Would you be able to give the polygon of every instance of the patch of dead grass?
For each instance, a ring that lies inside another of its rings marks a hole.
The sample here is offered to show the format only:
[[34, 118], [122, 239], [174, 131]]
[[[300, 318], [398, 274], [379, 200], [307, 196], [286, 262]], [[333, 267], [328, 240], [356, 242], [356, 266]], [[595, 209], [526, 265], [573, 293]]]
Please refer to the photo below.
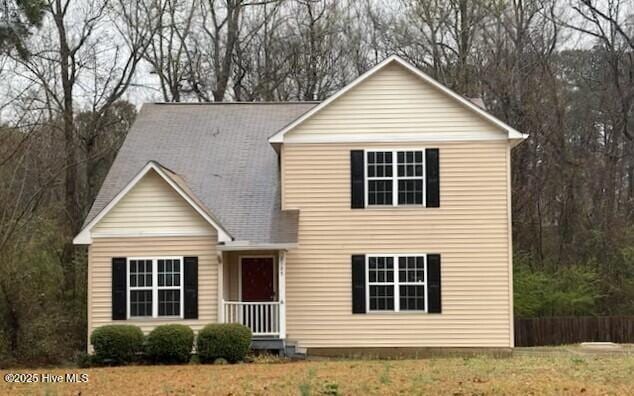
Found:
[[0, 382], [0, 394], [99, 395], [125, 394], [182, 395], [210, 394], [215, 395], [353, 395], [442, 394], [457, 395], [490, 394], [620, 394], [634, 394], [634, 356], [599, 356], [581, 357], [572, 355], [522, 356], [507, 358], [476, 357], [466, 358], [440, 358], [420, 360], [332, 360], [228, 365], [140, 366], [97, 368], [83, 370], [39, 369], [34, 372], [61, 374], [68, 372], [89, 373], [89, 383], [35, 384], [11, 384]]

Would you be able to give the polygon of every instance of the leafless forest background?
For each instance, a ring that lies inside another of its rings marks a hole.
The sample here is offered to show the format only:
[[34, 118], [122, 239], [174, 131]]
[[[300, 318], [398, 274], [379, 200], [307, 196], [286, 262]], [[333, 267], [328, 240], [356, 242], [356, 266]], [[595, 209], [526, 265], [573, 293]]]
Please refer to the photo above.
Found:
[[513, 153], [513, 208], [516, 314], [521, 316], [634, 314], [634, 10], [626, 0], [420, 0], [416, 1], [330, 0], [0, 0], [0, 363], [54, 363], [67, 360], [85, 347], [86, 251], [71, 244], [142, 101], [275, 101], [323, 99], [390, 54], [398, 54], [459, 93], [483, 98], [490, 112], [531, 137]]

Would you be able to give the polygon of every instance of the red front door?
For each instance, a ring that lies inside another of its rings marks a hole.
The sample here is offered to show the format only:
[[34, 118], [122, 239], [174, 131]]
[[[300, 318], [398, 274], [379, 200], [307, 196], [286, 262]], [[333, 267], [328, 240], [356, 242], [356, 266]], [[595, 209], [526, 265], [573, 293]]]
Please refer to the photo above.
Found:
[[273, 258], [269, 257], [265, 257], [249, 258], [245, 257], [241, 259], [242, 273], [242, 301], [252, 302], [271, 301], [275, 301], [274, 280], [274, 271]]

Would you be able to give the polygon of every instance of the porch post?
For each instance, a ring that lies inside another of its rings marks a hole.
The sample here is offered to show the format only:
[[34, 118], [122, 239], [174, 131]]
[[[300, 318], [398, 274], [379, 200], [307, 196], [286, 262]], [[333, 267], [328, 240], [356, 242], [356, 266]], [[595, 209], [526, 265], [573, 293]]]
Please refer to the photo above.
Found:
[[224, 274], [223, 261], [223, 251], [217, 251], [218, 268], [217, 281], [218, 282], [217, 289], [217, 296], [218, 304], [217, 313], [218, 311], [217, 323], [224, 323], [224, 282], [223, 278]]
[[279, 298], [279, 321], [280, 319], [279, 327], [279, 336], [281, 340], [286, 338], [286, 294], [286, 283], [285, 279], [286, 273], [286, 256], [287, 252], [284, 250], [279, 251], [278, 276]]

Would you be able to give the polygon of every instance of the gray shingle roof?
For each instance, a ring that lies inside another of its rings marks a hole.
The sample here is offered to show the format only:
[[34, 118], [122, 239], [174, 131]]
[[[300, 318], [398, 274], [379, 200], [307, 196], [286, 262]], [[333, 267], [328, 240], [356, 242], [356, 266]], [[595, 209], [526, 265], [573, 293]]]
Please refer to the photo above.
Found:
[[236, 241], [248, 241], [252, 243], [289, 243], [296, 242], [299, 211], [280, 211], [280, 185], [277, 154], [267, 141], [270, 136], [317, 104], [316, 103], [235, 103], [213, 104], [148, 104], [144, 105], [119, 152], [86, 219], [86, 225], [120, 192], [149, 161], [155, 161], [180, 176], [194, 196], [204, 204]]

